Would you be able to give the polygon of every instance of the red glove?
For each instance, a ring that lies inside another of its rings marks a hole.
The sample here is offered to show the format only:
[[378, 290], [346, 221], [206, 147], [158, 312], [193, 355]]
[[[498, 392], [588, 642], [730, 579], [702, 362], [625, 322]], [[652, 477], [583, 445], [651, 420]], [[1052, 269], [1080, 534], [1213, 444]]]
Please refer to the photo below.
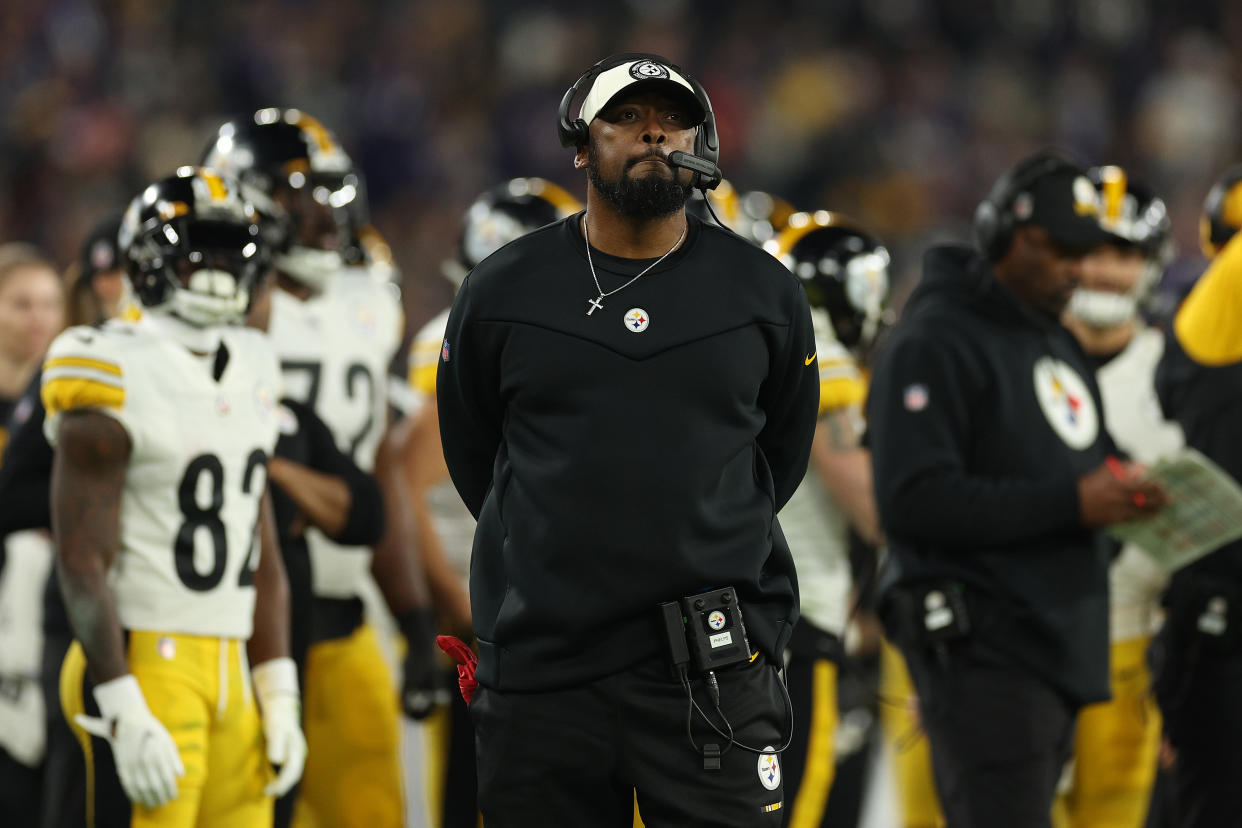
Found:
[[477, 660], [475, 653], [461, 640], [453, 636], [439, 635], [436, 640], [441, 649], [458, 663], [457, 669], [459, 686], [463, 698], [468, 706], [478, 685], [475, 675]]

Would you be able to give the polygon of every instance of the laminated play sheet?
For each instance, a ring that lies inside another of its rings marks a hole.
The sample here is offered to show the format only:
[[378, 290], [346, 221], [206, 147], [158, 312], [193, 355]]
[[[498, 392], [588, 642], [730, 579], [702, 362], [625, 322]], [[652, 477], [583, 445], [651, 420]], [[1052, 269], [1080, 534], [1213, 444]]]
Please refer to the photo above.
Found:
[[1149, 478], [1157, 481], [1169, 492], [1171, 503], [1150, 518], [1108, 527], [1108, 533], [1119, 540], [1137, 545], [1170, 573], [1206, 555], [1229, 542], [1242, 538], [1242, 487], [1217, 465], [1193, 449], [1185, 449], [1176, 455], [1160, 460], [1149, 469]]

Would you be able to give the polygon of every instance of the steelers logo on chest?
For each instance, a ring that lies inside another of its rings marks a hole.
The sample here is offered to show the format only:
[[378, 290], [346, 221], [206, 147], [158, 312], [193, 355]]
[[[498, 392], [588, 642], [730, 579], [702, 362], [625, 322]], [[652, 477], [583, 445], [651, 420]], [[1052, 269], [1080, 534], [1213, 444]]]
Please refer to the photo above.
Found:
[[1099, 416], [1092, 396], [1081, 376], [1066, 362], [1046, 355], [1035, 362], [1033, 374], [1036, 395], [1044, 415], [1058, 436], [1071, 448], [1081, 450], [1091, 446], [1096, 440], [1099, 430]]
[[634, 333], [640, 333], [646, 330], [650, 322], [650, 318], [646, 311], [641, 308], [631, 308], [624, 316], [624, 322], [626, 329]]

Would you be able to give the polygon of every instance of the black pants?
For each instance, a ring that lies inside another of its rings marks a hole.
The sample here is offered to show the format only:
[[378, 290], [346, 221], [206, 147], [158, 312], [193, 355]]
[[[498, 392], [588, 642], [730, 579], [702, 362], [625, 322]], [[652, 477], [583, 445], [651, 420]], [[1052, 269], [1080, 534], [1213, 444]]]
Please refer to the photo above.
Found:
[[441, 822], [442, 828], [476, 828], [479, 822], [477, 767], [474, 732], [470, 711], [456, 687], [457, 673], [453, 668], [450, 679], [453, 683], [448, 739], [442, 806]]
[[3, 818], [0, 824], [19, 826], [38, 826], [39, 820], [43, 769], [29, 767], [16, 760], [4, 748], [0, 748], [0, 814]]
[[[541, 693], [504, 693], [480, 687], [469, 705], [477, 735], [480, 805], [487, 828], [631, 828], [635, 793], [646, 828], [751, 828], [782, 825], [783, 790], [779, 762], [733, 746], [722, 757], [720, 770], [705, 770], [702, 755], [691, 749], [687, 737], [687, 697], [663, 663], [651, 662], [582, 686]], [[789, 725], [777, 670], [760, 659], [718, 673], [722, 707], [738, 741], [760, 749], [780, 745]], [[696, 714], [691, 728], [697, 745], [722, 742]], [[695, 700], [706, 710], [714, 711], [703, 681], [694, 680]]]
[[61, 667], [72, 640], [72, 634], [65, 630], [44, 629], [43, 661], [41, 678], [47, 716], [47, 747], [45, 757], [44, 794], [41, 823], [44, 828], [78, 828], [86, 824], [85, 789], [86, 772], [82, 748], [66, 720], [62, 710], [59, 691]]
[[1196, 625], [1200, 613], [1175, 607], [1153, 645], [1153, 652], [1163, 654], [1153, 665], [1156, 679], [1157, 700], [1163, 713], [1165, 734], [1178, 753], [1172, 774], [1175, 823], [1179, 828], [1234, 828], [1242, 822], [1242, 650], [1237, 642], [1203, 634]]
[[931, 748], [934, 779], [949, 828], [1047, 828], [1058, 780], [1071, 749], [1076, 709], [1043, 680], [1020, 668], [990, 664], [969, 653], [969, 642], [958, 641], [942, 657], [921, 646], [902, 647], [919, 698], [922, 720]]

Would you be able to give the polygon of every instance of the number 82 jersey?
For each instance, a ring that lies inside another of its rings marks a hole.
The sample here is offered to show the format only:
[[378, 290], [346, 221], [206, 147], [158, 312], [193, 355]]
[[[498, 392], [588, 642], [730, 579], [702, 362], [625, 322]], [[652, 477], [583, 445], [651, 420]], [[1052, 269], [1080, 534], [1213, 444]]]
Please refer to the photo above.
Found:
[[252, 633], [254, 600], [253, 571], [258, 561], [258, 515], [266, 483], [266, 463], [276, 443], [280, 375], [277, 360], [265, 336], [252, 329], [223, 327], [220, 350], [207, 356], [196, 355], [143, 321], [111, 321], [101, 328], [75, 327], [63, 332], [54, 342], [45, 361], [42, 385], [47, 437], [54, 447], [63, 413], [77, 409], [97, 410], [122, 424], [132, 444], [120, 505], [120, 546], [109, 574], [121, 626], [128, 629], [247, 639]]

